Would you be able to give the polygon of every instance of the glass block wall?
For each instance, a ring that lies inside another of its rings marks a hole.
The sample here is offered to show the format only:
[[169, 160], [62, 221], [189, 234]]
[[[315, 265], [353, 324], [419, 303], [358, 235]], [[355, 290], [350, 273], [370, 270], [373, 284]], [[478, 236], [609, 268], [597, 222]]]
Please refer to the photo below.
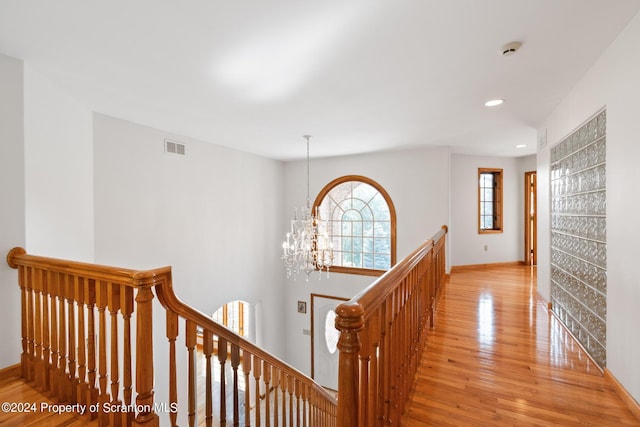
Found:
[[606, 234], [606, 111], [602, 111], [551, 149], [551, 295], [552, 309], [597, 363], [604, 368], [606, 364], [606, 296], [607, 281], [606, 268], [607, 263]]

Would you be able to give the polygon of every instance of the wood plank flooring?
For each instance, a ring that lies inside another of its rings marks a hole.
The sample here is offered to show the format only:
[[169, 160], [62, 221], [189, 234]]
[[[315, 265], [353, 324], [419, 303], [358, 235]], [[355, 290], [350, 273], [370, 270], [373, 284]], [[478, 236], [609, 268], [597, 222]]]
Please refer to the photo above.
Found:
[[[419, 368], [417, 383], [403, 419], [403, 427], [430, 426], [575, 426], [640, 426], [640, 422], [623, 403], [597, 367], [549, 312], [545, 303], [537, 299], [535, 269], [523, 266], [507, 266], [455, 272], [443, 291], [435, 323]], [[90, 422], [84, 417], [46, 413], [18, 414], [0, 412], [0, 425], [5, 426], [68, 426], [97, 425], [97, 421]], [[0, 380], [0, 402], [52, 402], [19, 378]]]
[[4, 406], [0, 413], [0, 425], [10, 427], [35, 426], [65, 426], [69, 427], [84, 426], [98, 426], [98, 420], [90, 421], [87, 416], [80, 416], [75, 413], [58, 414], [52, 411], [52, 407], [47, 407], [46, 404], [54, 405], [54, 402], [43, 394], [39, 392], [26, 382], [17, 377], [13, 377], [0, 380], [0, 403], [27, 404], [27, 408], [16, 406], [12, 408], [15, 412], [6, 411]]
[[433, 330], [422, 358], [412, 398], [403, 418], [403, 426], [546, 426], [550, 425], [573, 426], [640, 426], [640, 420], [636, 419], [603, 376], [601, 372], [549, 311], [546, 304], [537, 298], [535, 268], [524, 266], [499, 266], [454, 272], [442, 295]]

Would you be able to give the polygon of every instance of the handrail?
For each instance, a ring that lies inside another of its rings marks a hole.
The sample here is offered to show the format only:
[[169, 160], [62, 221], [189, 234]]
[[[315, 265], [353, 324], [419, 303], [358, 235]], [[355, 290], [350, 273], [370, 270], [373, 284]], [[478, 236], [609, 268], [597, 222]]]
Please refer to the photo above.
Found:
[[[21, 292], [21, 318], [22, 350], [21, 359], [22, 377], [61, 401], [81, 404], [90, 419], [99, 418], [101, 425], [119, 425], [158, 426], [159, 420], [154, 408], [154, 392], [152, 314], [153, 287], [171, 278], [171, 267], [140, 271], [30, 255], [22, 248], [13, 248], [7, 255], [7, 264], [18, 271], [18, 279]], [[131, 345], [132, 330], [131, 319], [135, 312], [136, 325], [135, 346]], [[132, 376], [135, 351], [135, 385]]]
[[[154, 395], [154, 350], [152, 316], [153, 289], [166, 312], [169, 347], [169, 401], [159, 409], [169, 412], [171, 425], [177, 425], [178, 405], [176, 350], [179, 317], [185, 320], [186, 328], [186, 342], [189, 362], [188, 413], [189, 425], [196, 425], [198, 405], [206, 407], [205, 423], [211, 425], [214, 417], [212, 385], [215, 381], [210, 360], [214, 354], [220, 363], [221, 392], [216, 397], [220, 406], [215, 416], [220, 421], [235, 425], [242, 421], [247, 425], [276, 425], [280, 422], [298, 426], [307, 425], [336, 427], [337, 399], [309, 377], [180, 300], [173, 291], [171, 267], [146, 270], [134, 270], [31, 255], [21, 248], [14, 248], [7, 254], [7, 263], [18, 271], [22, 312], [22, 376], [40, 389], [65, 402], [84, 404], [90, 419], [99, 418], [101, 425], [158, 426], [159, 422]], [[205, 375], [206, 396], [199, 402], [196, 383]], [[207, 365], [206, 375], [197, 372], [196, 357], [204, 357]], [[196, 348], [197, 329], [202, 330], [203, 341], [201, 349]], [[233, 398], [232, 412], [227, 415], [226, 400], [227, 393]], [[244, 375], [244, 397], [239, 386], [238, 375]], [[227, 389], [224, 378], [231, 372], [233, 383]], [[134, 312], [136, 316], [136, 331], [132, 331], [131, 321]], [[134, 386], [132, 375], [134, 357], [136, 378]], [[132, 345], [132, 332], [136, 345]]]
[[[288, 375], [302, 377], [306, 377], [306, 375], [275, 356], [266, 351], [233, 331], [222, 325], [200, 311], [188, 305], [182, 301], [174, 294], [172, 284], [164, 283], [156, 288], [158, 298], [164, 308], [177, 314], [183, 318], [195, 322], [200, 326], [211, 331], [220, 338], [225, 339], [228, 343], [239, 346], [249, 352], [254, 356], [257, 356], [271, 364], [276, 365]], [[314, 382], [314, 385], [323, 396], [331, 400], [335, 400], [335, 398], [321, 386]]]
[[[206, 425], [211, 425], [216, 417], [221, 424], [314, 426], [366, 427], [383, 423], [397, 426], [411, 387], [420, 352], [424, 348], [428, 326], [432, 325], [438, 295], [445, 272], [445, 241], [447, 229], [444, 225], [441, 230], [363, 291], [337, 308], [336, 327], [341, 331], [338, 346], [340, 355], [338, 399], [304, 374], [180, 300], [174, 293], [171, 267], [143, 270], [133, 270], [30, 255], [23, 248], [14, 248], [7, 254], [7, 263], [17, 270], [21, 293], [22, 377], [61, 401], [87, 405], [89, 419], [99, 418], [101, 425], [158, 426], [159, 422], [154, 395], [154, 349], [152, 317], [153, 288], [166, 313], [166, 334], [169, 350], [169, 399], [167, 406], [171, 425], [177, 425], [178, 391], [177, 343], [179, 319], [183, 319], [188, 363], [188, 395], [186, 399], [189, 425], [195, 425], [203, 406]], [[206, 367], [204, 401], [199, 402], [198, 385], [199, 378], [197, 358], [202, 358]], [[218, 407], [214, 412], [212, 386], [217, 381], [220, 387]], [[213, 375], [212, 360], [215, 355], [220, 366], [219, 376]], [[226, 404], [227, 393], [233, 401], [229, 411]], [[227, 376], [232, 378], [229, 388], [225, 385]], [[135, 313], [135, 331], [132, 331], [132, 319]], [[135, 359], [135, 385], [132, 372]], [[199, 330], [202, 336], [201, 346], [198, 340]]]
[[338, 424], [342, 427], [366, 427], [376, 425], [398, 425], [411, 389], [419, 357], [426, 343], [426, 330], [432, 325], [439, 291], [445, 275], [445, 238], [448, 230], [445, 225], [437, 233], [368, 287], [346, 302], [337, 307], [336, 328], [341, 331], [338, 346], [340, 351], [338, 392]]
[[171, 267], [164, 267], [147, 270], [136, 270], [60, 259], [33, 255], [26, 253], [25, 249], [16, 246], [7, 253], [7, 264], [12, 268], [16, 269], [20, 266], [25, 267], [32, 267], [53, 272], [63, 273], [81, 277], [90, 277], [96, 280], [102, 280], [120, 284], [132, 287], [149, 286], [153, 286], [163, 280], [165, 275], [171, 271]]
[[[178, 317], [185, 319], [189, 325], [187, 335], [187, 346], [191, 351], [195, 345], [193, 338], [196, 327], [203, 329], [204, 352], [206, 356], [211, 357], [214, 351], [212, 338], [217, 339], [219, 360], [223, 365], [226, 361], [225, 356], [221, 358], [219, 353], [222, 347], [227, 354], [237, 354], [237, 360], [231, 360], [234, 371], [242, 363], [243, 374], [248, 378], [251, 374], [256, 384], [252, 394], [249, 388], [249, 381], [245, 381], [244, 414], [239, 412], [239, 403], [234, 402], [233, 421], [237, 423], [244, 416], [245, 425], [265, 425], [282, 420], [282, 425], [286, 425], [286, 417], [290, 416], [290, 425], [336, 426], [337, 405], [336, 398], [313, 380], [306, 375], [192, 307], [181, 301], [174, 293], [171, 281], [166, 281], [156, 287], [158, 299], [167, 311], [167, 336], [170, 344], [175, 341], [177, 334], [175, 323]], [[249, 413], [249, 403], [253, 397], [254, 403], [264, 398], [260, 392], [261, 388], [268, 400], [270, 393], [274, 395], [273, 408], [270, 401], [265, 402], [264, 408], [256, 404], [254, 413]], [[196, 403], [190, 395], [189, 423], [195, 423], [193, 413]], [[172, 370], [170, 384], [173, 389], [170, 394], [174, 397], [177, 393], [175, 375]], [[208, 411], [207, 420], [211, 419], [213, 415], [209, 396], [205, 396]], [[282, 396], [282, 404], [279, 408], [277, 392], [270, 389], [280, 389]], [[218, 415], [224, 420], [224, 407]], [[239, 399], [236, 389], [233, 393], [234, 399]], [[175, 366], [175, 357], [170, 362], [170, 366]], [[267, 369], [272, 371], [270, 377], [266, 373]], [[207, 376], [211, 375], [208, 367]], [[191, 356], [188, 363], [192, 363]]]

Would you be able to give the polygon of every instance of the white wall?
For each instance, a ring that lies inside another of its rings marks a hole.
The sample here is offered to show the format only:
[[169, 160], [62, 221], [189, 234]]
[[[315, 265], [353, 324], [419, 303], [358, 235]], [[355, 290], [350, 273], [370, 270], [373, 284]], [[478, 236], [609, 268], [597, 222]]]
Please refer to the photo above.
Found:
[[[312, 160], [310, 170], [310, 196], [312, 202], [323, 187], [335, 178], [347, 175], [363, 175], [379, 183], [389, 194], [396, 208], [397, 222], [397, 260], [399, 261], [448, 222], [448, 205], [449, 150], [445, 148], [425, 148], [418, 149], [334, 158]], [[377, 277], [330, 273], [330, 278], [319, 281], [316, 275], [307, 283], [303, 274], [295, 280], [287, 280], [285, 296], [285, 307], [287, 330], [287, 361], [308, 375], [311, 369], [310, 336], [302, 334], [304, 329], [311, 330], [310, 293], [349, 298], [374, 281]], [[285, 211], [281, 219], [283, 230], [289, 226], [288, 222], [293, 215], [293, 209], [304, 205], [306, 198], [306, 160], [285, 164]], [[307, 301], [307, 314], [298, 314], [297, 301]], [[284, 233], [279, 239], [284, 240]]]
[[540, 132], [547, 131], [547, 145], [538, 152], [539, 265], [538, 270], [538, 286], [541, 294], [549, 300], [550, 259], [549, 254], [549, 149], [603, 107], [607, 109], [607, 230], [608, 271], [607, 304], [607, 368], [640, 403], [640, 341], [637, 331], [640, 320], [640, 284], [635, 266], [640, 238], [638, 183], [640, 179], [640, 169], [637, 164], [640, 157], [640, 134], [637, 129], [640, 116], [640, 56], [636, 54], [640, 49], [640, 15], [637, 15], [603, 55], [541, 127]]
[[93, 231], [93, 170], [92, 111], [72, 98], [26, 64], [24, 72], [24, 124], [26, 208], [26, 242], [28, 253], [89, 262], [93, 261], [94, 246]]
[[[537, 158], [535, 154], [531, 155], [516, 158], [516, 164], [518, 171], [518, 180], [517, 187], [521, 193], [519, 193], [520, 201], [517, 207], [517, 212], [515, 221], [518, 225], [518, 241], [517, 245], [519, 252], [519, 258], [517, 259], [524, 261], [525, 255], [524, 248], [525, 244], [524, 239], [525, 232], [524, 215], [524, 200], [525, 196], [524, 179], [524, 174], [527, 172], [537, 172]], [[530, 141], [531, 146], [535, 146], [536, 141]]]
[[2, 205], [0, 212], [0, 276], [1, 297], [0, 302], [0, 323], [2, 327], [2, 339], [3, 343], [0, 347], [0, 368], [20, 363], [21, 344], [20, 327], [20, 296], [16, 270], [11, 269], [4, 260], [9, 250], [15, 246], [25, 247], [24, 152], [23, 107], [23, 66], [22, 62], [0, 54], [0, 146], [2, 153], [0, 157], [0, 198]]
[[[525, 171], [535, 170], [535, 166], [530, 157], [522, 159], [503, 157], [474, 156], [454, 154], [451, 161], [451, 266], [509, 262], [523, 260], [524, 233], [523, 228], [524, 179], [523, 175]], [[478, 234], [478, 168], [503, 168], [503, 232], [492, 234]]]
[[[283, 284], [278, 251], [280, 244], [282, 209], [282, 163], [183, 137], [95, 113], [94, 118], [95, 189], [95, 262], [139, 269], [172, 265], [175, 290], [181, 299], [209, 315], [226, 302], [238, 299], [264, 306], [263, 328], [269, 331], [281, 331], [284, 327], [281, 299]], [[284, 336], [273, 332], [264, 341], [265, 347], [277, 355], [284, 354]], [[186, 157], [163, 152], [166, 137], [186, 143]]]
[[[238, 299], [246, 301], [262, 311], [258, 344], [279, 357], [285, 354], [283, 298], [284, 277], [279, 258], [283, 196], [282, 163], [98, 114], [94, 114], [95, 198], [95, 257], [97, 263], [139, 269], [172, 265], [174, 289], [179, 298], [209, 316], [224, 303]], [[168, 402], [168, 366], [164, 311], [156, 301], [154, 307], [154, 353], [157, 402]], [[186, 145], [186, 156], [164, 153], [164, 138], [180, 141]], [[186, 354], [183, 339], [185, 324], [180, 324], [178, 366], [186, 366]], [[179, 371], [179, 390], [187, 390], [185, 369]], [[182, 406], [187, 402], [186, 395], [180, 395], [179, 401]], [[165, 414], [161, 423], [168, 422]]]

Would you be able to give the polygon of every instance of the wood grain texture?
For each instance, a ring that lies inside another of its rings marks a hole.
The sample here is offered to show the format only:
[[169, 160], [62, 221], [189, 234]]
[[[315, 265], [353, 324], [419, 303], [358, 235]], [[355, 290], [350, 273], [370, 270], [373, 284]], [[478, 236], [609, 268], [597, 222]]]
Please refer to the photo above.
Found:
[[453, 272], [439, 302], [434, 328], [429, 334], [427, 348], [422, 356], [410, 402], [403, 417], [403, 427], [444, 426], [542, 425], [639, 426], [640, 422], [627, 407], [601, 372], [566, 330], [549, 311], [545, 302], [538, 298], [536, 287], [536, 268], [527, 266], [506, 265]]
[[44, 408], [41, 404], [48, 404], [53, 405], [57, 403], [49, 398], [44, 394], [36, 390], [33, 386], [17, 376], [6, 377], [0, 381], [0, 402], [19, 403], [28, 403], [36, 406], [30, 408], [28, 413], [26, 410], [11, 412], [0, 411], [0, 425], [9, 427], [44, 426], [98, 426], [98, 420], [90, 421], [88, 415], [80, 416], [75, 413], [57, 414]]

